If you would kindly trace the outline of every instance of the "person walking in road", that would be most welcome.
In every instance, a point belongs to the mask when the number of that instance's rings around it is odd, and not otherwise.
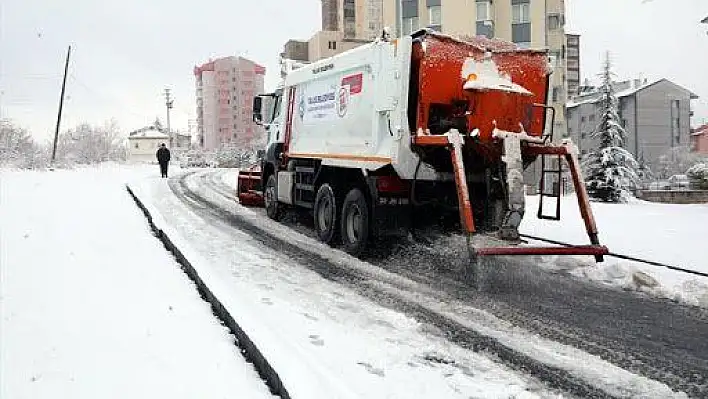
[[[168,171],[168,167],[171,155],[169,150],[164,143],[162,143],[156,154],[157,159],[160,166],[161,176],[163,178],[167,178]]]

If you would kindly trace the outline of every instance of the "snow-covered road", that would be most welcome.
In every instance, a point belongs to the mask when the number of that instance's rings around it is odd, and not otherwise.
[[[177,191],[186,190],[192,195],[180,195],[192,211],[182,214],[172,214],[180,205],[165,191],[155,191],[154,187],[143,185],[143,193],[153,196],[167,223],[190,240],[181,243],[192,248],[193,254],[213,261],[221,254],[221,281],[231,274],[237,277],[230,285],[244,291],[249,287],[263,285],[254,295],[268,298],[259,319],[290,317],[281,315],[283,311],[302,314],[308,325],[323,319],[311,320],[312,311],[340,307],[342,289],[347,292],[346,299],[368,304],[355,306],[356,314],[369,313],[379,305],[384,305],[383,311],[397,310],[424,322],[417,327],[426,331],[420,344],[440,341],[469,348],[479,348],[492,352],[514,368],[533,369],[533,375],[546,375],[544,382],[575,390],[595,386],[612,395],[652,397],[674,396],[666,386],[626,371],[617,365],[661,379],[677,372],[682,376],[670,381],[678,387],[694,387],[705,382],[687,364],[706,370],[705,351],[697,340],[698,354],[674,353],[679,347],[664,347],[670,357],[662,357],[650,342],[640,340],[634,344],[622,337],[629,333],[625,328],[638,327],[640,332],[655,330],[661,340],[675,334],[679,340],[695,340],[696,329],[705,328],[705,321],[696,320],[694,314],[676,314],[677,333],[665,326],[671,304],[613,290],[608,291],[556,275],[513,264],[501,264],[493,277],[499,290],[476,297],[446,262],[454,263],[456,253],[396,253],[392,262],[384,261],[374,265],[350,258],[297,232],[297,228],[284,227],[234,203],[231,191],[226,186],[214,187],[213,172],[207,171],[185,178],[181,189],[177,180],[170,182]],[[387,386],[398,386],[397,374],[384,371],[393,365],[386,350],[377,349],[382,366],[373,366],[386,376]],[[636,323],[645,318],[645,312],[658,312],[657,319],[645,328]],[[351,336],[358,330],[368,331],[368,327],[344,324]],[[514,291],[504,290],[505,281],[520,279]],[[304,331],[299,339],[312,335],[322,337],[319,332],[327,328],[317,326],[314,334]],[[342,359],[349,358],[338,352],[336,340],[327,346]],[[625,311],[607,313],[623,302],[629,306]],[[607,358],[610,362],[576,349],[574,345]],[[351,363],[374,365],[371,361],[360,362],[355,355]],[[607,329],[597,329],[609,314]],[[339,323],[357,319],[350,315],[344,315]],[[298,304],[311,304],[303,309],[292,305],[296,297]],[[578,311],[565,312],[565,306],[576,306]],[[532,330],[529,334],[508,321]],[[393,332],[400,333],[402,328],[394,323]],[[465,363],[448,353],[457,365]],[[254,261],[244,274],[238,271]],[[306,283],[292,276],[307,276]],[[503,316],[503,320],[495,318],[489,311]],[[386,347],[372,343],[362,347]],[[419,358],[414,350],[407,358]],[[573,303],[564,305],[566,295]],[[289,323],[287,332],[296,332]],[[685,357],[684,361],[675,362],[680,355]],[[459,356],[471,356],[463,350]],[[310,299],[299,299],[305,293]],[[554,292],[553,283],[561,290]],[[254,320],[256,326],[264,320]],[[278,302],[271,300],[279,294]],[[582,321],[583,312],[589,313]],[[417,342],[407,337],[406,342]]]
[[[156,171],[107,165],[103,168],[28,172],[2,171],[0,175],[0,361],[0,398],[31,398],[264,398],[272,396],[251,365],[243,359],[231,336],[212,314],[209,306],[201,300],[194,286],[150,231],[144,218],[126,192],[123,183],[128,175],[142,176]]]
[[[202,205],[191,202],[192,210],[173,194],[165,182],[141,180],[131,183],[131,188],[151,210],[153,216],[195,267],[205,281],[246,331],[276,370],[293,398],[420,398],[443,397],[447,398],[556,397],[552,391],[534,378],[511,370],[486,357],[455,345],[444,338],[426,333],[425,325],[403,314],[376,304],[345,285],[325,279],[299,263],[308,259],[293,259],[285,252],[278,252],[249,235],[217,219],[203,217],[198,212]]]

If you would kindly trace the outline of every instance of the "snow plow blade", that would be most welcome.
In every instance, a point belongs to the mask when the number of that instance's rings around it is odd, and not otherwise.
[[[256,163],[247,169],[238,171],[238,185],[237,196],[240,204],[248,206],[264,206],[264,199],[262,190],[261,167]]]

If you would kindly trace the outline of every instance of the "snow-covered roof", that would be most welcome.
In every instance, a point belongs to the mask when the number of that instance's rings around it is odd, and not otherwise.
[[[705,125],[700,126],[697,128],[691,130],[691,136],[699,136],[708,134],[708,124],[703,124]]]
[[[145,129],[141,129],[130,133],[129,139],[169,139],[169,136],[166,134],[161,132],[153,127]]]
[[[673,83],[664,78],[648,81],[645,80],[642,84],[637,85],[632,81],[616,82],[615,86],[620,89],[615,93],[618,99],[619,98],[627,97],[656,84],[662,81]],[[566,103],[566,108],[573,108],[585,104],[589,104],[597,102],[601,96],[597,87],[595,90],[577,97]],[[691,98],[695,99],[699,97],[697,95],[689,91]]]
[[[664,79],[659,79],[652,81],[646,81],[640,85],[635,85],[630,82],[620,82],[615,84],[619,86],[623,83],[629,83],[629,87],[618,91],[615,93],[618,98],[626,97],[657,83]],[[597,87],[595,90],[583,95],[577,97],[573,100],[567,102],[566,107],[568,108],[572,108],[580,105],[594,103],[600,99],[601,95]]]

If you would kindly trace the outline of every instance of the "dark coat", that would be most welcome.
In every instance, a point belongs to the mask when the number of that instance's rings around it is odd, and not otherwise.
[[[157,159],[159,163],[168,163],[170,160],[170,151],[165,147],[160,147],[156,153]]]

